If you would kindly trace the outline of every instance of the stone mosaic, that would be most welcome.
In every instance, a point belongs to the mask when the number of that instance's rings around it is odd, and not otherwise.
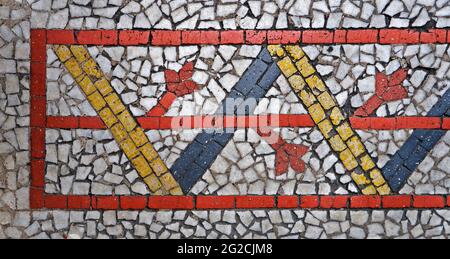
[[[74,239],[131,238],[287,239],[366,238],[449,238],[450,180],[449,176],[450,78],[450,7],[447,0],[334,0],[218,1],[164,0],[20,1],[4,0],[0,8],[0,238]]]

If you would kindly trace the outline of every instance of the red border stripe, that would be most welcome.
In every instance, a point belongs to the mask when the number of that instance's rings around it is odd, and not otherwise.
[[[149,197],[148,207],[151,209],[185,209],[190,210],[195,208],[194,201],[194,197],[190,196],[151,196],[153,197]]]
[[[32,160],[31,161],[30,169],[31,171],[30,175],[31,181],[31,186],[33,187],[40,188],[44,188],[45,184],[45,161],[44,159],[40,159],[38,160],[34,159]]]
[[[412,200],[411,196],[405,195],[401,196],[387,196],[383,197],[382,202],[382,207],[386,209],[397,208],[410,208],[412,204]]]
[[[442,124],[442,129],[446,130],[450,130],[450,118],[444,118]]]
[[[448,34],[446,29],[431,29],[430,31],[426,32],[422,32],[420,38],[420,42],[423,43],[440,43],[442,44],[447,43],[447,34]]]
[[[245,40],[244,39],[244,31],[240,30],[236,30],[238,31],[221,31],[220,33],[221,39],[221,43],[222,45],[231,44],[244,44]]]
[[[397,127],[397,119],[395,118],[368,118],[369,125],[370,129],[379,130],[395,130]],[[408,126],[410,125],[406,125],[404,126]],[[366,127],[368,126],[366,125],[365,125]]]
[[[79,117],[79,127],[82,129],[104,129],[108,128],[106,126],[100,117]],[[56,120],[59,118],[57,117],[48,117],[48,121]]]
[[[137,120],[144,129],[153,130],[180,129],[219,128],[255,128],[259,125],[281,128],[288,127],[314,127],[314,123],[309,115],[291,115],[283,114],[281,115],[238,116],[227,116],[223,117],[223,122],[217,120],[215,124],[211,124],[212,119],[218,117],[201,115],[197,116],[163,117],[138,117]],[[354,129],[365,130],[388,130],[411,129],[423,129],[450,130],[450,118],[428,117],[392,117],[369,118],[351,117],[350,121]],[[105,129],[106,127],[100,117],[85,117],[63,116],[47,116],[47,128],[86,129]],[[33,122],[40,125],[43,122],[38,120],[37,119]],[[235,122],[233,125],[228,122]],[[257,119],[258,124],[255,124]]]
[[[236,204],[236,198],[233,196],[197,196],[196,208],[199,209],[231,209],[235,208]]]
[[[444,208],[445,206],[445,198],[442,196],[415,196],[413,199],[413,207],[416,208]]]
[[[267,31],[263,30],[247,30],[246,32],[245,30],[246,42],[244,43],[251,45],[256,45],[267,44]]]
[[[147,207],[151,209],[209,209],[220,208],[224,209],[293,208],[311,208],[328,209],[332,208],[365,209],[383,208],[388,209],[402,209],[411,207],[425,209],[450,207],[450,196],[431,195],[427,196],[414,195],[408,196],[303,196],[218,196],[96,196],[52,195],[44,194],[45,150],[45,127],[95,128],[104,129],[104,124],[99,117],[47,117],[45,105],[41,102],[46,99],[46,44],[129,45],[145,45],[152,44],[164,46],[174,46],[193,43],[188,40],[182,42],[181,31],[99,30],[84,31],[62,30],[39,30],[31,29],[31,81],[30,96],[31,100],[30,131],[31,145],[30,149],[31,169],[30,209],[84,209],[116,210],[120,208],[126,210],[139,210]],[[268,42],[272,44],[285,44],[298,42],[320,44],[341,43],[355,43],[361,44],[374,42],[378,31],[378,44],[448,43],[450,31],[443,29],[433,29],[423,32],[401,29],[382,29],[380,30],[341,30],[329,31],[325,30],[245,31],[200,31],[202,42],[198,44],[215,44],[219,33],[220,44],[264,44]],[[363,128],[396,129],[401,128],[450,129],[450,118],[411,117],[407,118],[352,118],[352,123],[355,128]],[[310,127],[314,125],[309,115],[274,115],[264,117],[259,115],[258,119],[271,121],[271,117],[279,117],[282,127]],[[141,118],[141,123],[157,124],[156,130],[162,125],[167,127],[175,118],[164,118],[160,121],[155,118]],[[255,127],[247,122],[241,125],[247,127]],[[195,116],[186,119],[194,122]],[[208,118],[201,115],[201,119]],[[237,121],[237,117],[230,120]],[[225,120],[224,125],[229,121]]]
[[[30,93],[32,98],[35,97],[39,97],[46,96],[46,70],[47,70],[45,62],[31,62],[31,76],[30,80],[31,86]],[[45,52],[45,49],[41,50]]]
[[[45,63],[46,61],[46,51],[43,51],[46,47],[47,31],[42,29],[31,30],[30,38],[31,58],[31,62],[36,62]]]
[[[300,197],[300,207],[303,208],[319,208],[319,196],[304,196]]]
[[[31,96],[30,105],[30,111],[31,115],[30,120],[30,127],[34,127],[45,128],[46,126],[46,111],[47,101],[45,96]]]
[[[93,209],[106,210],[118,210],[119,208],[119,196],[93,196],[91,199]]]
[[[347,208],[349,205],[349,197],[347,196],[322,196],[320,199],[320,208],[325,209],[340,209]]]
[[[45,162],[44,160],[46,151],[45,146],[46,107],[46,71],[47,53],[46,49],[48,33],[46,30],[39,29],[37,30],[31,30],[30,44],[31,60],[30,67],[31,71],[30,76],[30,159],[31,163],[30,170],[30,179],[31,185],[29,193],[30,209],[39,209],[47,206],[49,207],[58,205],[53,201],[46,202],[44,193],[45,177]],[[60,205],[64,210],[67,206],[67,201],[65,206]]]
[[[278,196],[277,199],[278,208],[286,209],[291,208],[298,208],[299,206],[299,197],[297,196]]]
[[[119,34],[119,42],[118,40],[119,45],[127,46],[136,45],[148,45],[150,41],[150,31],[142,31],[130,30],[126,30],[124,31],[120,31]]]
[[[270,208],[274,208],[275,206],[275,196],[239,196],[237,197],[236,198],[236,208],[241,209],[257,209]]]
[[[47,195],[49,194],[45,195],[45,207],[48,209],[68,209],[68,196],[60,195]]]
[[[98,30],[81,30],[83,31],[79,31],[75,32],[75,36],[77,44],[90,45],[102,45],[102,31]]]
[[[302,30],[192,30],[188,31],[172,30],[88,30],[84,31],[68,30],[47,30],[47,34],[46,39],[48,44],[76,44],[99,45],[140,45],[171,46],[189,45],[230,44],[236,45],[241,44],[292,44],[300,42],[304,44],[395,44],[418,44],[422,43],[433,44],[439,44],[448,43],[449,37],[448,38],[449,30],[445,29],[430,29],[427,31],[419,31],[408,29],[349,29],[331,30],[306,29]]]
[[[31,128],[30,131],[30,136],[31,154],[31,158],[40,159],[44,159],[46,150],[45,145],[45,128]]]
[[[370,208],[372,209],[381,208],[381,196],[354,196],[350,198],[350,207],[353,208]]]
[[[420,43],[420,33],[421,32],[408,29],[384,29],[380,30],[380,38],[379,43],[384,44],[416,44]]]
[[[363,44],[373,43],[377,43],[379,40],[379,30],[373,29],[369,29],[365,30],[351,30],[347,32],[347,39],[346,43],[353,44],[358,44],[365,43]]]
[[[330,30],[308,30],[302,32],[302,38],[301,43],[306,44],[332,44],[334,41],[334,32]]]
[[[420,129],[441,129],[442,127],[442,123],[443,119],[438,117],[401,117],[397,118],[397,124],[396,128],[399,129],[411,128]]]
[[[77,42],[75,38],[75,32],[72,30],[48,30],[47,33],[47,43],[50,44],[76,44]]]
[[[301,41],[301,35],[302,35],[301,31],[283,31],[273,30],[267,32],[267,40],[268,44],[293,44],[297,43]]]
[[[152,42],[151,40],[152,45],[159,46],[177,46],[182,45],[181,36],[181,31],[171,31],[157,30],[151,32],[152,38]]]
[[[37,188],[31,187],[30,190],[30,209],[38,209],[45,208],[44,197],[44,189],[42,188]]]
[[[321,196],[314,195],[308,196],[219,196],[107,196],[44,195],[43,189],[31,188],[30,192],[33,192],[32,199],[30,205],[32,209],[38,209],[42,208],[53,209],[86,210],[142,210],[148,207],[153,210],[193,210],[236,209],[320,209],[328,210],[331,209],[348,209],[352,210],[369,209],[407,209],[411,208],[422,209],[429,209],[450,207],[450,196],[436,195],[428,195],[424,196],[418,195],[371,196],[358,195],[354,196],[329,195]]]
[[[192,45],[207,44],[216,45],[220,43],[220,35],[219,31],[200,31],[196,30],[198,31],[183,31],[181,35],[181,41],[183,45]]]
[[[146,208],[148,203],[148,200],[146,196],[120,196],[120,208],[126,210],[142,210]]]
[[[68,196],[68,207],[69,209],[73,209],[82,210],[80,209],[86,210],[91,209],[91,197],[89,196]]]
[[[47,121],[47,128],[67,129],[70,129],[79,128],[79,117],[53,117],[52,119]]]

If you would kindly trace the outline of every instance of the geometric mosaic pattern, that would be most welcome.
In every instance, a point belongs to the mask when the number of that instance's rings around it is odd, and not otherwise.
[[[397,191],[404,185],[410,176],[424,160],[429,152],[433,150],[441,139],[445,136],[446,132],[441,130],[416,130],[400,149],[387,164],[384,169],[384,175],[387,177],[391,187]],[[450,90],[447,90],[444,95],[432,108],[428,114],[429,117],[449,116],[450,106]]]
[[[265,96],[267,92],[274,82],[279,76],[280,72],[276,65],[271,59],[267,51],[263,50],[249,68],[236,85],[230,92],[226,99],[238,100],[238,103],[231,105],[224,103],[220,105],[219,116],[248,115],[253,114],[257,104],[256,102],[245,108],[247,98],[260,99]],[[184,152],[171,169],[183,187],[184,191],[187,192],[195,185],[198,180],[210,167],[217,157],[232,138],[234,134],[225,132],[209,133],[205,132],[198,135],[192,144],[187,147]]]
[[[83,31],[75,34],[71,31],[33,31],[36,39],[46,34],[47,42],[57,46],[56,53],[69,71],[76,78],[92,106],[99,114],[100,120],[80,117],[78,123],[72,127],[66,123],[76,117],[49,117],[48,127],[76,128],[82,125],[87,128],[109,129],[120,144],[125,135],[119,133],[124,132],[141,153],[134,158],[127,145],[119,145],[153,194],[170,196],[96,196],[43,194],[39,180],[35,185],[37,189],[30,194],[32,208],[124,210],[158,209],[187,210],[241,209],[300,208],[343,209],[441,208],[446,206],[446,196],[412,195],[392,195],[399,192],[400,185],[395,185],[399,178],[403,184],[411,173],[391,176],[389,169],[396,160],[395,155],[384,168],[377,166],[355,129],[414,129],[435,136],[430,140],[435,142],[440,139],[448,126],[445,118],[438,118],[443,114],[433,111],[422,119],[431,123],[418,123],[403,116],[395,120],[389,118],[357,117],[346,118],[331,90],[323,80],[301,47],[290,44],[299,40],[299,34],[284,32],[287,38],[270,36],[271,32],[258,37],[250,32],[235,32],[211,33],[203,41],[172,31],[147,33],[138,31],[119,31],[115,32],[97,31],[88,32],[91,38],[96,32],[102,44],[140,45],[150,43],[158,45],[209,44],[214,43],[263,45],[262,49],[228,93],[227,98],[243,101],[251,97],[261,101],[280,76],[285,76],[289,85],[305,108],[309,116],[286,115],[286,122],[281,121],[278,125],[304,127],[316,126],[363,195],[308,195],[294,196],[290,195],[274,196],[267,195],[171,196],[190,193],[209,169],[215,165],[216,159],[233,139],[236,133],[225,133],[217,130],[226,123],[210,126],[217,127],[215,132],[203,131],[184,150],[167,172],[165,167],[156,166],[145,154],[149,151],[139,147],[151,146],[148,136],[141,135],[143,141],[138,141],[132,134],[134,129],[146,129],[164,127],[164,114],[176,100],[172,97],[162,97],[155,110],[149,111],[150,117],[135,118],[129,111],[128,122],[124,123],[119,116],[126,103],[120,103],[120,98],[108,99],[117,94],[94,62],[90,71],[80,59],[71,66],[69,57],[76,56],[74,50],[83,51],[85,59],[89,59],[87,49],[76,44],[90,44],[90,39],[82,39]],[[241,110],[238,105],[228,107],[224,101],[216,115],[234,118],[247,118],[257,110],[258,102]],[[376,39],[385,44],[397,43],[410,44],[422,41],[419,35],[415,40],[405,39],[401,31],[397,34],[378,31]],[[357,37],[348,30],[346,41],[361,43],[373,41],[367,35],[373,35],[373,30]],[[78,73],[97,77],[92,84],[85,84],[74,70],[78,65]],[[302,39],[311,44],[327,44],[329,35],[316,41],[309,42],[304,31]],[[443,110],[447,101],[445,94],[433,110]],[[43,168],[38,159],[33,164],[33,175]],[[173,123],[177,117],[165,122],[167,128],[174,127]],[[246,123],[237,127],[251,128],[250,121]],[[140,156],[144,157],[146,163],[136,163]],[[104,106],[110,107],[111,113],[102,112]],[[125,129],[119,132],[112,129],[121,125]],[[33,77],[38,78],[40,69],[36,69]],[[339,33],[335,31],[333,39],[337,41]],[[254,116],[260,120],[269,119],[263,116]],[[266,43],[288,45],[270,45],[263,47]],[[37,40],[35,48],[42,48]],[[415,137],[422,140],[429,135]],[[399,152],[409,146],[408,141]],[[60,51],[65,48],[67,57]],[[41,121],[32,118],[39,126]],[[174,176],[168,183],[167,176]],[[97,99],[92,92],[98,91]],[[164,111],[155,111],[160,106]],[[421,158],[428,153],[422,151]],[[33,66],[38,68],[39,60]],[[110,116],[118,116],[115,121]],[[154,126],[155,119],[160,121]],[[178,117],[184,121],[187,117]],[[158,173],[159,167],[164,173]],[[124,42],[125,37],[131,41]]]
[[[310,115],[308,126],[315,124],[343,164],[364,195],[391,195],[391,189],[354,130],[354,126],[358,127],[358,118],[354,117],[350,120],[345,118],[336,101],[302,49],[295,45],[268,45],[268,51],[263,49],[229,93],[228,98],[244,101],[248,98],[262,99],[281,73],[287,78],[288,82]],[[254,196],[230,197],[224,196],[198,197],[195,201],[187,196],[179,198],[166,196],[161,199],[132,197],[98,197],[94,198],[69,196],[68,199],[61,196],[48,195],[44,203],[36,202],[37,207],[44,206],[50,208],[102,208],[106,209],[123,208],[137,209],[147,206],[151,208],[170,209],[213,208],[269,208],[273,207],[332,208],[350,207],[355,208],[399,207],[420,206],[420,199],[432,200],[432,197],[415,196],[413,206],[410,196],[388,196],[385,200],[380,198],[372,198],[336,196],[321,197],[309,196],[300,197],[288,196],[278,197],[277,202],[270,196]],[[136,148],[150,146],[147,137],[142,135],[143,142],[133,139],[133,131],[137,125],[129,112],[127,117],[130,121],[125,123],[119,118],[124,106],[117,98],[111,99],[107,97],[116,96],[113,89],[94,63],[90,70],[83,62],[91,60],[86,48],[75,45],[67,47],[56,47],[56,53],[69,71],[76,78],[94,109],[98,111],[101,119],[112,132],[114,136],[129,159],[134,159],[133,151],[121,143],[127,131],[129,126],[129,138]],[[170,170],[175,175],[170,183],[160,175],[168,176],[172,173],[151,173],[161,167],[162,172],[166,172],[165,166],[159,167],[152,164],[138,163],[140,156],[151,162],[145,155],[145,150],[133,160],[133,165],[154,194],[169,194],[165,186],[173,188],[172,194],[188,193],[212,164],[234,135],[227,133],[203,133],[198,135],[191,145],[186,148]],[[153,44],[161,45],[186,44],[203,44],[218,43],[211,33],[204,41],[172,32],[160,32],[152,34]],[[96,33],[108,44],[116,44],[115,39],[122,45],[146,44],[150,34],[126,31],[114,33],[108,31],[108,38],[104,39],[105,31],[91,32],[87,35],[91,37]],[[91,39],[82,40],[83,31],[74,38],[72,32],[48,31],[47,40],[54,44],[89,44]],[[260,38],[249,32],[245,32],[246,40],[242,39],[242,43],[260,44],[269,43],[290,43],[298,40],[298,34],[286,32],[287,38]],[[247,116],[253,113],[256,108],[257,103],[243,110],[238,105],[229,107],[224,103],[217,116]],[[412,44],[411,39],[404,39],[401,33],[380,31],[380,42],[387,44],[391,42]],[[231,33],[229,41],[225,35],[215,34],[224,43],[240,43],[236,36],[242,33]],[[86,77],[83,73],[97,77],[92,85],[80,80]],[[326,44],[332,35],[325,33],[319,42],[312,43]],[[380,129],[397,128],[386,120]],[[75,63],[76,55],[74,50],[85,54],[77,59],[81,64]],[[125,36],[133,35],[128,42],[120,42]],[[347,41],[358,42],[358,38],[347,36]],[[110,107],[110,114],[102,110],[104,106]],[[384,172],[391,185],[393,178]],[[126,129],[119,131],[113,128],[121,126]],[[441,115],[430,113],[430,119]],[[306,31],[303,36],[303,41],[308,40]],[[372,40],[360,36],[363,42]],[[440,197],[433,197],[439,204]],[[373,35],[373,31],[366,31],[368,35]],[[150,181],[152,174],[157,177]],[[385,170],[389,172],[389,162]],[[333,35],[336,41],[337,32]],[[110,118],[117,115],[118,119]],[[181,36],[182,41],[177,40]],[[394,39],[388,37],[400,37]],[[178,183],[181,189],[177,189]]]
[[[153,194],[157,194],[162,195],[167,194],[178,195],[182,194],[181,190],[173,177],[149,141],[142,128],[138,126],[136,122],[110,84],[94,61],[89,55],[88,51],[84,46],[73,46],[69,47],[65,46],[57,46],[55,50],[60,60],[70,72],[82,89],[90,103],[99,114],[105,124],[110,130],[123,151],[130,160]]]
[[[56,44],[56,54],[80,85],[94,109],[99,112],[100,118],[110,130],[123,151],[153,193],[162,195],[166,194],[179,195],[182,191],[188,194],[215,161],[233,137],[233,133],[220,132],[199,134],[174,163],[169,173],[161,158],[152,159],[156,155],[146,134],[137,134],[137,130],[142,133],[144,129],[137,126],[139,121],[146,126],[146,118],[134,119],[132,114],[126,110],[109,82],[89,55],[87,49],[76,44],[91,44],[91,38],[99,38],[96,44],[117,45],[142,45],[150,42],[158,46],[173,45],[208,44],[217,43],[226,45],[233,44],[242,44],[263,45],[267,43],[291,43],[299,40],[300,36],[293,32],[284,32],[277,37],[271,32],[259,32],[255,34],[251,32],[203,32],[204,40],[194,32],[184,33],[173,31],[156,31],[152,32],[130,31],[92,31],[88,32],[58,31],[35,31],[36,35],[47,33],[47,43]],[[301,47],[294,45],[269,45],[267,50],[263,49],[228,94],[227,99],[238,100],[247,106],[243,109],[234,103],[230,108],[224,103],[217,114],[227,117],[240,116],[244,118],[254,112],[258,103],[248,106],[245,102],[249,97],[261,100],[282,73],[311,117],[305,126],[315,124],[351,177],[364,195],[391,195],[392,177],[381,172],[355,131],[354,124],[358,127],[358,117],[346,119],[336,100]],[[358,36],[352,31],[348,31],[343,39],[339,40],[341,32],[304,32],[302,39],[303,43],[327,44],[330,37],[336,41],[350,42],[356,44],[378,41],[383,44],[401,43],[408,44],[428,40],[421,35],[408,34],[409,38],[405,38],[403,31],[367,30]],[[118,206],[119,199],[112,197],[74,197],[68,197],[49,195],[44,203],[36,201],[36,206],[59,207],[67,206],[68,198],[78,200],[88,198],[90,206],[98,206],[97,202],[106,199],[106,205],[111,201],[113,207]],[[161,202],[162,208],[168,208],[164,201],[173,199],[166,195]],[[259,196],[249,196],[241,198],[253,200]],[[81,79],[92,78],[93,85]],[[220,196],[212,199],[223,200],[229,198]],[[143,202],[139,197],[129,197],[138,201]],[[440,115],[431,113],[430,119]],[[285,197],[291,200],[295,203],[295,197]],[[257,202],[255,207],[266,206]],[[436,36],[442,35],[440,31],[435,31]],[[385,122],[383,127],[393,127]],[[439,42],[443,39],[436,37],[435,41]],[[185,197],[188,204],[191,198]],[[69,44],[68,47],[57,44]],[[170,102],[165,109],[170,109]],[[385,174],[390,182],[385,181]],[[397,191],[399,186],[393,185]],[[156,112],[160,116],[165,114]]]
[[[298,95],[314,121],[334,151],[339,153],[339,157],[346,169],[350,171],[353,179],[361,189],[363,194],[370,195],[378,194],[385,195],[390,194],[390,189],[379,170],[366,150],[363,144],[343,115],[332,95],[311,64],[309,59],[300,47],[296,46],[287,46],[283,48],[280,46],[268,46],[273,55],[279,58],[278,64],[282,72],[288,79],[291,86]]]
[[[274,1],[196,1],[192,0],[156,1],[58,1],[54,0],[6,1],[0,5],[0,238],[72,239],[85,238],[207,238],[211,239],[334,238],[448,238],[450,231],[450,21],[450,3],[443,1],[376,0],[312,1],[308,0]]]

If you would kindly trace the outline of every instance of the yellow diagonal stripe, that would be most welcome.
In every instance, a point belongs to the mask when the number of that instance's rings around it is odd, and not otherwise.
[[[127,109],[95,61],[90,55],[86,47],[78,45],[66,46],[54,46],[55,52],[68,71],[69,71],[84,93],[92,106],[97,112],[110,131],[122,150],[149,188],[152,194],[157,195],[183,195],[181,188],[167,168],[165,164],[159,156],[142,129],[131,114]]]
[[[296,92],[303,104],[307,109],[313,120],[333,150],[339,155],[339,159],[350,173],[353,180],[358,186],[363,194],[368,195],[387,195],[391,193],[391,189],[367,151],[360,138],[351,127],[349,121],[343,117],[343,113],[331,92],[321,78],[305,53],[300,46],[294,45],[271,45],[267,47],[272,56],[278,59],[278,66],[289,82],[293,90]]]

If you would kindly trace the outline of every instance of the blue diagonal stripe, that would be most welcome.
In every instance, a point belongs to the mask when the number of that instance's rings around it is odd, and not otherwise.
[[[197,135],[195,139],[182,153],[179,158],[172,167],[171,171],[183,190],[184,193],[188,193],[191,189],[210,167],[228,143],[233,138],[234,133],[215,131],[217,132],[204,131]],[[243,102],[251,97],[258,100],[264,97],[277,78],[282,74],[276,63],[272,59],[267,49],[264,48],[230,92],[225,100],[230,99],[237,99],[242,100],[242,106],[247,105],[245,109],[241,109],[240,105],[227,105],[226,100],[221,106],[222,109],[217,112],[218,115],[248,115],[252,114],[256,108],[256,102]]]
[[[397,192],[404,186],[411,175],[423,161],[431,150],[437,145],[441,138],[445,136],[446,131],[440,130],[415,130],[411,136],[386,165],[383,169],[383,173],[391,188]],[[450,116],[450,88],[437,103],[433,107],[427,115],[431,117],[435,117]]]

